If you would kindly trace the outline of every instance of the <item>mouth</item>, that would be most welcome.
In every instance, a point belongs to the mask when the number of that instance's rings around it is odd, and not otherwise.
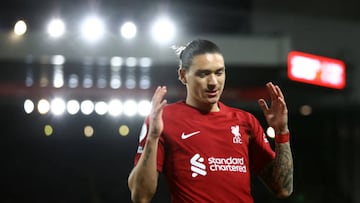
[[[219,91],[217,90],[207,90],[206,93],[208,96],[208,97],[212,97],[210,98],[215,97],[217,96]]]

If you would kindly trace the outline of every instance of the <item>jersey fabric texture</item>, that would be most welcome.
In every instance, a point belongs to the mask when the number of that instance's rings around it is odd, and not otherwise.
[[[197,202],[195,203],[224,202],[253,203],[253,198],[251,192],[250,180],[251,176],[250,171],[255,174],[259,173],[264,166],[274,159],[275,154],[270,145],[258,120],[251,114],[245,111],[227,106],[219,102],[220,111],[203,114],[195,108],[188,105],[183,100],[164,107],[163,114],[164,129],[159,141],[157,156],[157,170],[165,174],[171,194],[172,203]],[[145,144],[147,131],[150,119],[146,118],[140,135],[138,151],[135,157],[135,164],[138,162]]]

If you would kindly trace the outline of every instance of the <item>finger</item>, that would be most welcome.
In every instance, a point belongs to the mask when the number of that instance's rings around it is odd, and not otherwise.
[[[165,86],[159,86],[155,91],[155,92],[153,96],[152,101],[154,105],[160,104],[163,99],[163,98],[166,93],[166,91],[167,91]]]
[[[275,86],[277,94],[277,95],[282,98],[284,98],[284,96],[279,86],[277,85]]]
[[[152,102],[153,110],[157,112],[162,110],[163,107],[167,104],[167,100],[165,100],[163,99],[167,91],[166,85],[161,87],[159,86],[156,90],[153,97]]]
[[[287,106],[283,98],[279,97],[278,100],[283,110],[283,112],[287,112]]]
[[[276,91],[275,87],[272,82],[268,82],[266,85],[271,99],[273,101],[277,99]]]
[[[264,113],[268,111],[269,109],[267,104],[265,100],[264,99],[260,99],[259,98],[258,103],[260,107]]]

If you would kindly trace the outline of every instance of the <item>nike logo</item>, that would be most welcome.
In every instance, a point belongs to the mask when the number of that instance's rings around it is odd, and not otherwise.
[[[183,132],[181,136],[182,139],[186,139],[190,137],[200,133],[200,131],[195,131],[197,132],[191,132],[193,133],[186,134]]]

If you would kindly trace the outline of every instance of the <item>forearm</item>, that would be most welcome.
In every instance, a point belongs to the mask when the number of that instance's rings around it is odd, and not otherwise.
[[[290,195],[292,193],[293,189],[293,163],[292,154],[289,141],[285,143],[275,143],[275,150],[276,154],[274,167],[273,171],[274,177],[274,184],[275,182],[274,188],[276,188],[275,192],[281,197],[286,197]]]
[[[137,164],[132,171],[129,177],[128,182],[129,187],[131,192],[131,198],[133,202],[150,202],[151,198],[152,198],[156,191],[158,179],[157,165],[156,163],[157,155],[158,139],[148,139],[144,147],[144,150]]]
[[[292,193],[293,189],[293,163],[292,154],[289,142],[281,143],[275,143],[275,149],[276,155],[274,160],[264,169],[260,175],[261,178],[275,195],[280,198],[286,198]]]

